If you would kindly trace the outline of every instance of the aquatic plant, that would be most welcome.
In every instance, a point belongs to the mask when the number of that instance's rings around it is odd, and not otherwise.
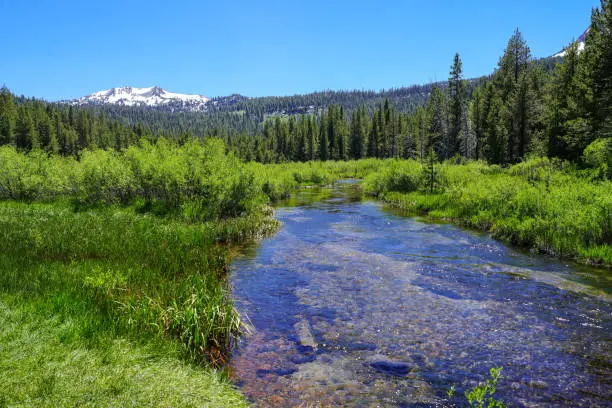
[[[501,376],[502,367],[492,367],[489,372],[490,376],[484,383],[480,383],[468,390],[466,390],[464,394],[470,407],[475,408],[503,408],[506,406],[503,401],[495,399],[495,395],[497,388],[497,384]],[[447,390],[447,396],[450,401],[452,401],[455,395],[455,384]]]

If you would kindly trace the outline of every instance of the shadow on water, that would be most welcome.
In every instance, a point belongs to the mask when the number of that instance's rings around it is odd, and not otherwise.
[[[612,395],[612,324],[608,277],[604,272],[518,251],[480,234],[445,224],[427,223],[385,210],[377,202],[363,200],[358,184],[347,182],[327,188],[304,189],[278,206],[277,217],[284,224],[277,235],[243,251],[232,263],[232,286],[238,309],[251,320],[254,330],[242,343],[232,362],[232,375],[248,397],[259,406],[444,406],[445,391],[455,383],[459,394],[485,378],[491,366],[505,366],[498,394],[512,406],[609,406]]]

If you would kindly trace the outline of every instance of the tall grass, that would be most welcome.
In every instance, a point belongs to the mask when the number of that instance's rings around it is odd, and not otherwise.
[[[192,356],[214,362],[221,362],[229,353],[234,339],[239,336],[243,326],[229,296],[224,277],[228,262],[226,249],[218,242],[237,242],[274,230],[276,222],[270,218],[253,216],[220,222],[190,223],[144,215],[138,215],[128,209],[109,208],[75,213],[70,207],[59,204],[39,204],[3,203],[0,208],[0,250],[8,258],[25,266],[0,274],[1,287],[6,291],[28,293],[45,297],[60,294],[67,288],[76,288],[95,301],[95,307],[105,313],[122,329],[128,329],[136,333],[148,332],[178,339]],[[47,265],[61,265],[66,267],[66,275],[48,274],[44,272]]]

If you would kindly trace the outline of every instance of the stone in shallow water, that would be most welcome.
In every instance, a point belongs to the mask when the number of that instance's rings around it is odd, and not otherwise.
[[[308,321],[304,319],[298,321],[294,326],[298,339],[300,346],[310,347],[316,350],[317,348],[317,344],[312,333],[310,325]]]
[[[402,362],[384,361],[378,361],[370,364],[371,366],[378,371],[387,374],[397,376],[407,376],[410,372],[410,366],[406,363]]]
[[[529,387],[539,389],[544,389],[548,388],[548,384],[546,382],[539,380],[532,380],[528,382]]]
[[[296,368],[280,368],[278,369],[259,369],[256,371],[256,375],[261,378],[266,376],[270,374],[281,376],[285,376],[290,375],[298,371],[297,370]]]
[[[410,372],[412,367],[410,363],[403,361],[395,360],[381,354],[377,354],[368,358],[369,365],[377,371],[386,374],[396,376],[407,376]]]
[[[312,352],[308,352],[306,351],[301,354],[293,354],[289,356],[289,359],[292,363],[297,365],[311,362],[316,360],[316,354],[311,351]]]

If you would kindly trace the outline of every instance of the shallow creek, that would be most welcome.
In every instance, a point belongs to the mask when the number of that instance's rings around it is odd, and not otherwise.
[[[276,235],[241,251],[231,264],[232,294],[242,315],[249,318],[253,330],[241,343],[231,362],[231,376],[256,406],[310,406],[405,407],[450,406],[445,392],[454,384],[459,394],[486,378],[490,367],[504,366],[497,395],[511,406],[612,406],[612,334],[611,273],[521,252],[483,235],[446,224],[429,223],[388,210],[378,202],[363,200],[359,185],[345,181],[330,188],[304,189],[278,207],[275,216],[284,224]]]

